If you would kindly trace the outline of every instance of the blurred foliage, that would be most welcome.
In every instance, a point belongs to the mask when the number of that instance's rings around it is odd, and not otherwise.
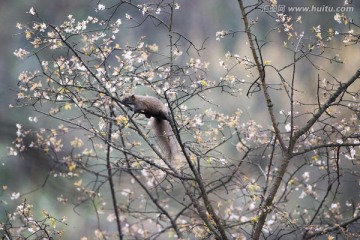
[[[76,209],[67,209],[65,212],[62,208],[53,206],[56,199],[63,191],[65,185],[59,185],[59,181],[49,181],[43,186],[48,174],[51,164],[42,153],[34,152],[28,152],[17,159],[6,157],[8,147],[16,136],[16,130],[15,123],[30,125],[27,117],[30,113],[25,109],[9,109],[9,105],[14,103],[16,96],[15,92],[18,75],[26,64],[27,69],[35,63],[28,61],[19,61],[13,54],[14,50],[26,44],[23,37],[17,35],[17,30],[15,26],[17,22],[29,22],[29,17],[26,13],[33,6],[45,18],[57,24],[62,21],[70,14],[76,15],[77,18],[86,18],[95,7],[98,1],[80,0],[61,0],[57,1],[37,0],[1,0],[0,5],[0,56],[0,93],[1,97],[0,106],[0,196],[5,196],[9,201],[0,203],[0,219],[5,217],[3,207],[13,207],[10,198],[13,191],[26,193],[37,189],[39,194],[26,196],[32,202],[36,204],[35,209],[52,209],[55,216],[67,215],[69,219],[68,223],[72,233],[79,237],[87,231],[89,225],[97,223],[82,216],[83,223],[78,220],[71,219],[70,215],[74,215],[78,212],[84,214],[93,214],[86,211],[86,206],[82,206],[82,210]],[[202,57],[212,62],[212,71],[209,78],[218,78],[218,59],[226,52],[249,51],[242,38],[228,38],[220,43],[215,40],[215,32],[220,30],[233,29],[238,29],[242,27],[240,12],[235,1],[200,0],[196,1],[186,1],[182,3],[181,19],[176,27],[189,36],[198,44],[207,39],[205,47],[212,50],[205,53]],[[320,24],[326,27],[330,27],[329,19],[333,18],[333,14],[321,14],[309,13],[303,15],[304,32],[312,31],[312,27]],[[131,35],[132,29],[124,32],[124,41],[132,41],[142,35],[148,36],[149,41],[159,41],[159,35],[149,32],[144,25],[134,32],[135,36]],[[344,54],[351,56],[351,63],[343,67],[336,67],[335,71],[343,71],[346,77],[346,69],[352,68],[354,64],[359,62],[359,54],[354,57],[353,52],[344,49]],[[248,101],[248,115],[253,118],[259,116],[260,121],[266,121],[261,118],[262,113],[257,111],[258,107],[256,101]],[[279,65],[288,62],[287,56],[279,56],[275,49],[270,49],[266,51],[268,58],[279,58]],[[320,6],[331,1],[306,1],[307,5],[315,4]],[[304,78],[310,77],[311,72],[304,70],[299,73]],[[258,36],[262,37],[266,36],[267,32],[263,32],[261,27],[258,27]],[[261,16],[258,16],[263,29],[268,29],[267,22],[262,22]],[[282,42],[278,34],[270,40]],[[305,4],[301,1],[291,1],[291,4],[298,5]],[[360,9],[360,2],[354,2],[355,9]],[[288,4],[290,1],[277,1],[281,4]],[[225,103],[233,100],[224,100],[224,106],[230,105]],[[309,90],[313,87],[304,81],[304,84],[308,84]],[[46,125],[46,120],[39,119]],[[353,14],[356,19],[360,15]],[[281,102],[281,97],[276,100]],[[298,17],[294,12],[294,18]]]

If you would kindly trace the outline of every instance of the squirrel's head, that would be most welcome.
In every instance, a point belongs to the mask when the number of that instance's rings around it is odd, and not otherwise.
[[[124,95],[120,98],[120,102],[123,104],[127,105],[128,104],[134,104],[135,100],[135,98],[136,98],[134,94],[130,95],[131,94],[126,94]]]

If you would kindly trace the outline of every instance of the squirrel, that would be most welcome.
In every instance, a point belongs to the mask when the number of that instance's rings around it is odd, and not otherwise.
[[[168,108],[156,97],[139,95],[125,95],[120,98],[120,102],[126,106],[133,105],[133,109],[134,113],[144,114],[148,118],[150,118],[150,124],[151,128],[154,133],[159,145],[161,150],[163,151],[167,158],[171,160],[176,158],[177,150],[177,145],[176,140],[172,132],[171,127],[169,121],[170,120]]]

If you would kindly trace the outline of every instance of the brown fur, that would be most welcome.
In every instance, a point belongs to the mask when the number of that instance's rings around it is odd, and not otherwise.
[[[124,95],[119,101],[125,105],[134,105],[134,113],[139,113],[144,114],[147,118],[151,117],[150,121],[150,125],[153,132],[157,140],[159,146],[162,151],[166,156],[169,160],[175,159],[177,152],[177,147],[176,140],[171,129],[171,127],[168,121],[169,120],[168,109],[160,100],[155,97],[150,96],[134,95]]]
[[[126,95],[120,99],[120,102],[126,105],[134,105],[134,113],[140,113],[144,114],[148,118],[152,117],[165,120],[168,120],[168,112],[167,108],[160,100],[155,97],[150,96],[132,95]]]
[[[156,118],[154,118],[154,117],[150,119],[150,124],[152,131],[153,131],[156,138],[159,146],[162,151],[166,156],[167,158],[171,160],[175,159],[177,152],[177,147],[176,140],[173,134],[172,133],[171,127],[168,121]]]

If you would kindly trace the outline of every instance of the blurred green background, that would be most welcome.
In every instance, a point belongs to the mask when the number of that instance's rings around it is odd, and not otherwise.
[[[15,57],[13,53],[16,49],[30,47],[25,38],[16,27],[16,23],[31,23],[33,16],[26,14],[33,6],[45,21],[55,25],[60,24],[71,14],[77,19],[84,19],[93,14],[98,1],[84,0],[61,0],[57,1],[39,0],[0,0],[0,7],[0,88],[0,193],[0,222],[5,221],[5,212],[12,212],[21,201],[26,198],[28,202],[34,206],[34,215],[41,218],[41,211],[45,209],[56,218],[66,216],[68,220],[64,239],[78,239],[83,236],[93,236],[93,231],[98,228],[95,214],[90,204],[85,204],[78,208],[64,207],[57,199],[62,193],[66,196],[71,195],[72,184],[60,179],[47,178],[48,172],[51,167],[48,159],[40,152],[28,151],[17,157],[7,157],[7,150],[16,137],[16,122],[31,129],[31,123],[27,117],[37,115],[31,112],[31,108],[9,108],[9,105],[16,105],[17,82],[19,73],[24,70],[38,69],[37,62],[32,58],[21,60]],[[220,6],[218,1],[190,1],[180,4],[183,8],[178,16],[180,21],[176,23],[176,28],[181,32],[187,35],[195,43],[200,45],[205,38],[212,37],[208,44],[220,43],[215,41],[215,32],[224,28],[236,27],[241,19],[234,7],[237,5],[236,1],[229,1],[220,5],[224,8],[219,12]],[[140,36],[148,35],[149,42],[168,42],[166,35],[158,35],[150,28],[143,27],[135,30],[131,29],[123,34],[124,41],[137,41]],[[218,61],[219,53],[225,52],[219,46],[207,55]],[[49,120],[39,117],[40,124],[35,127],[48,125]],[[11,194],[20,192],[22,196],[16,200],[11,200]],[[110,232],[114,230],[115,225],[110,224]],[[125,19],[125,12],[122,12],[120,18]],[[233,14],[234,18],[226,18],[229,14]],[[75,202],[75,199],[69,199],[70,202]],[[232,43],[226,40],[227,45]],[[1,191],[3,187],[8,189]]]
[[[2,193],[0,198],[8,204],[0,204],[0,218],[4,217],[4,208],[13,208],[10,198],[11,192],[18,192],[25,193],[41,187],[46,178],[49,166],[43,155],[35,152],[29,152],[19,158],[7,157],[7,148],[16,137],[16,123],[31,127],[28,116],[32,114],[30,109],[9,109],[10,104],[15,105],[16,101],[17,81],[19,73],[23,70],[35,68],[38,64],[31,59],[21,61],[14,56],[13,52],[20,47],[24,48],[28,47],[23,35],[18,35],[19,31],[15,26],[17,22],[26,23],[31,21],[32,17],[27,13],[32,6],[50,23],[59,24],[70,14],[74,15],[78,20],[93,14],[96,4],[100,1],[82,0],[60,0],[56,1],[42,0],[0,0],[0,7],[0,149],[0,187],[7,186],[8,190]],[[228,37],[220,42],[215,40],[216,31],[233,29],[234,30],[243,30],[239,7],[236,0],[185,0],[180,2],[181,8],[180,12],[176,14],[175,27],[178,31],[189,37],[195,44],[200,45],[204,39],[208,38],[205,45],[206,49],[201,57],[212,64],[210,66],[209,79],[217,80],[225,72],[219,65],[219,59],[228,51],[250,56],[247,44],[242,36]],[[64,191],[64,185],[54,181],[50,181],[34,194],[26,195],[39,210],[44,209],[51,210],[53,215],[61,217],[65,214],[68,218],[68,232],[74,239],[84,235],[88,235],[87,230],[96,228],[96,219],[86,218],[86,207],[79,211],[80,217],[71,208],[64,210],[55,199]],[[325,29],[333,26],[344,29],[347,27],[338,25],[333,19],[334,13],[299,13],[293,14],[295,19],[298,15],[303,15],[303,27],[306,34],[312,32],[312,26],[322,25]],[[355,47],[341,49],[343,59],[349,59],[347,65],[330,67],[330,70],[340,78],[347,78],[352,75],[359,62],[360,54],[353,54],[360,49]],[[241,104],[249,119],[256,119],[263,124],[267,124],[267,119],[262,116],[263,103],[257,100],[263,96],[256,96],[249,98],[241,96]],[[292,54],[286,55],[279,50],[284,39],[284,36],[272,34],[271,41],[279,41],[279,48],[273,47],[265,50],[265,59],[271,60],[274,65],[279,66],[284,65],[291,60]],[[167,42],[166,35],[159,35],[151,28],[128,29],[126,35],[127,41],[137,41],[138,37],[144,35],[148,36],[149,42]],[[325,4],[339,6],[343,5],[343,0],[329,1],[278,1],[278,4],[311,6],[313,4],[320,6]],[[265,18],[262,12],[257,17],[259,22],[255,32],[260,38],[265,36],[274,23]],[[316,80],[315,71],[304,68],[298,72],[299,78]],[[303,96],[308,97],[313,95],[313,82],[304,81],[299,83],[306,90]],[[354,12],[349,14],[353,17],[355,22],[359,23],[360,2],[353,2]],[[233,98],[221,99],[225,107],[224,111],[234,111]],[[276,98],[277,104],[286,105],[280,95]],[[125,11],[119,17],[125,19]],[[245,78],[247,74],[239,71]],[[46,124],[46,119],[39,119]],[[327,68],[329,63],[324,63]]]

